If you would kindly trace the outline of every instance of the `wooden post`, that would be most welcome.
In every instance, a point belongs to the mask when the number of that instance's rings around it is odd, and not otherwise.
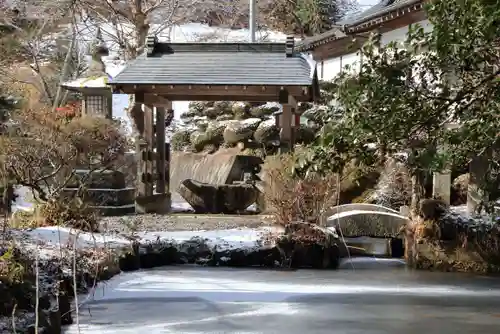
[[[149,196],[153,195],[154,173],[154,166],[153,159],[155,144],[154,146],[155,141],[153,127],[154,127],[153,116],[153,107],[150,105],[143,104],[144,118],[144,140],[146,144],[146,148],[144,151],[143,158],[145,165],[145,172],[143,175],[144,181],[142,181],[146,183],[145,191],[145,195]]]
[[[110,89],[109,93],[106,93],[106,106],[107,110],[105,112],[105,117],[108,119],[112,119],[112,110],[113,96],[111,91]]]
[[[295,98],[287,93],[286,102],[282,104],[283,112],[282,117],[282,121],[280,135],[280,141],[282,145],[280,152],[281,153],[293,152],[294,148],[294,127],[292,123],[292,119],[294,116],[296,109],[296,102]]]
[[[130,107],[130,113],[134,124],[132,125],[135,127],[136,133],[135,139],[137,168],[137,197],[141,197],[146,196],[147,190],[147,183],[145,177],[147,170],[145,162],[143,158],[146,153],[147,149],[147,144],[144,140],[144,113],[142,109],[142,104],[144,101],[144,94],[135,94],[134,98]]]
[[[156,114],[156,125],[155,123],[156,134],[156,193],[163,194],[169,191],[166,188],[166,166],[165,125],[165,114],[166,112],[163,106],[155,106]]]

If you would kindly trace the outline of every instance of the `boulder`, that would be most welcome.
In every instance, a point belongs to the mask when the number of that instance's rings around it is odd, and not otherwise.
[[[239,212],[244,210],[257,200],[259,191],[254,186],[246,184],[211,184],[199,182],[191,179],[187,179],[182,181],[178,189],[178,193],[192,206],[196,213],[211,213],[215,214],[222,213],[230,214]]]
[[[275,120],[270,120],[261,122],[255,131],[254,136],[255,141],[260,144],[265,146],[269,146],[276,142],[279,142],[279,136],[280,130],[275,124]]]
[[[189,112],[196,116],[202,116],[205,109],[213,106],[214,104],[214,102],[202,101],[190,101],[189,104],[188,108]]]
[[[193,131],[187,130],[179,130],[174,133],[171,138],[171,149],[175,151],[184,151],[188,148],[190,147],[191,143],[190,136]]]
[[[226,121],[211,121],[208,125],[206,130],[207,134],[212,140],[214,142],[221,144],[224,140],[223,136],[225,128],[227,127],[228,122]]]
[[[257,128],[258,124],[254,124],[257,122],[250,120],[257,120],[255,119],[247,119],[249,120],[241,121],[237,120],[229,121],[228,122],[223,134],[224,142],[229,145],[235,145],[239,142],[242,142],[252,138],[254,130]]]
[[[199,152],[203,150],[204,147],[210,143],[210,142],[206,134],[206,133],[197,130],[197,131],[192,132],[190,136],[190,140],[192,147],[195,152]]]
[[[264,119],[269,118],[275,112],[280,110],[280,107],[276,104],[264,104],[264,105],[253,107],[250,110],[250,115],[253,117]]]
[[[248,117],[251,106],[249,103],[243,102],[236,102],[232,104],[231,111],[233,116],[238,119],[243,119]]]
[[[311,267],[317,269],[333,269],[338,267],[340,258],[339,238],[336,232],[332,229],[324,228],[312,223],[304,222],[293,222],[286,225],[284,235],[278,239],[276,246],[280,251],[283,260],[289,264],[283,263],[283,265],[296,268],[301,267]]]
[[[325,105],[311,105],[309,109],[305,110],[302,114],[302,116],[311,121],[317,124],[321,124],[324,122],[324,118],[327,114],[329,107]]]
[[[305,145],[312,143],[315,139],[315,133],[314,129],[305,125],[300,125],[296,130],[296,143],[303,144],[307,144]]]
[[[399,161],[392,157],[387,159],[375,188],[374,201],[378,204],[398,210],[402,206],[410,204],[411,190],[411,178],[410,173],[404,162]]]
[[[467,201],[467,190],[470,176],[469,173],[468,173],[457,176],[453,181],[451,189],[451,203],[456,206],[459,205],[465,204]]]
[[[229,114],[224,114],[216,117],[216,121],[222,121],[233,120],[234,118],[234,116]]]

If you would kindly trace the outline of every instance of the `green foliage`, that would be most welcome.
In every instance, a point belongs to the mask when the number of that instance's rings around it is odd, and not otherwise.
[[[361,50],[363,61],[360,72],[345,71],[334,80],[328,90],[334,94],[335,102],[329,110],[330,118],[322,128],[308,157],[298,161],[299,170],[329,171],[338,172],[353,158],[368,164],[376,162],[376,153],[384,157],[388,153],[405,153],[405,160],[412,175],[420,175],[425,172],[442,170],[448,164],[467,161],[476,156],[486,153],[493,162],[492,147],[498,146],[500,125],[499,110],[500,93],[498,84],[500,45],[500,3],[483,0],[433,0],[426,5],[428,18],[433,25],[432,31],[428,32],[418,25],[411,26],[404,43],[393,42],[381,47],[378,36],[372,36]],[[449,130],[449,124],[460,124],[455,129]],[[332,119],[339,114],[343,115],[341,121]]]
[[[3,249],[3,253],[0,257],[0,281],[4,283],[17,283],[22,281],[24,275],[25,269],[21,262],[16,259],[15,252],[14,248],[8,248],[4,250]]]

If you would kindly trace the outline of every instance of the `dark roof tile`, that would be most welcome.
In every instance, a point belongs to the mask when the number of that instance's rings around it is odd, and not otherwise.
[[[315,65],[310,64],[305,55],[294,53],[291,57],[287,57],[284,43],[196,43],[157,43],[154,48],[153,54],[149,56],[143,54],[128,64],[126,68],[111,81],[110,85],[129,84],[160,84],[223,85],[312,85]]]

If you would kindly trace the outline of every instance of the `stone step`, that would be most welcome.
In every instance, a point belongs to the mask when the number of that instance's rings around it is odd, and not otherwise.
[[[80,169],[75,170],[75,176],[67,183],[67,188],[78,188],[84,181],[86,188],[113,189],[122,189],[126,187],[126,181],[124,173],[117,171],[106,170],[102,171],[94,171],[89,175],[90,170]]]
[[[82,199],[86,202],[101,206],[120,206],[124,205],[133,204],[135,199],[135,188],[131,187],[126,188],[118,189],[94,188],[84,189]],[[63,196],[71,198],[75,196],[78,192],[78,188],[65,188],[62,192]]]
[[[136,213],[135,204],[127,204],[129,205],[115,206],[91,206],[92,208],[96,210],[103,216],[120,216],[134,214]]]

